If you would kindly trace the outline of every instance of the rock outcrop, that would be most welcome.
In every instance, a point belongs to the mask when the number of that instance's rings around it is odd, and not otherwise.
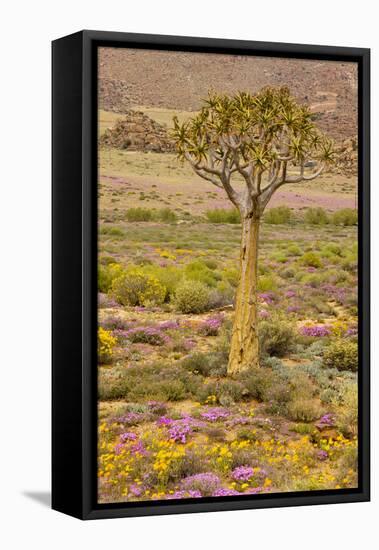
[[[166,127],[151,119],[143,113],[138,111],[128,111],[113,127],[106,130],[100,139],[100,145],[103,146],[133,151],[142,151],[147,152],[149,151],[162,153],[169,152],[174,152],[175,148],[173,143],[170,139]]]

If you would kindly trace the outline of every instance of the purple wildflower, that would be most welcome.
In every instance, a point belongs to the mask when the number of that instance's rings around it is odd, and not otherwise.
[[[120,417],[115,418],[114,420],[119,423],[128,426],[136,425],[142,422],[149,420],[151,415],[144,413],[129,412],[124,415]]]
[[[327,459],[328,458],[328,454],[327,451],[323,450],[319,450],[317,453],[317,458],[321,461],[323,461]]]
[[[200,491],[196,490],[192,490],[184,491],[186,490],[182,490],[180,491],[176,491],[175,493],[167,495],[166,498],[169,499],[174,499],[193,498],[198,498],[202,497],[202,495]]]
[[[302,335],[306,336],[317,337],[325,337],[330,335],[331,333],[331,329],[329,326],[325,325],[315,325],[311,326],[308,325],[301,327],[300,331]]]
[[[162,415],[167,411],[167,407],[165,403],[158,401],[149,401],[148,404],[149,409],[152,414],[158,414]]]
[[[200,324],[199,330],[200,334],[202,334],[206,336],[214,336],[218,335],[220,327],[221,327],[223,321],[223,317],[219,316],[218,317],[210,318],[209,318]]]
[[[172,420],[169,426],[169,438],[177,442],[182,443],[186,443],[188,436],[196,429],[203,426],[203,422],[199,421],[188,415],[180,419],[176,420]]]
[[[163,334],[160,330],[154,327],[136,327],[123,332],[123,338],[133,343],[145,343],[158,346],[166,344],[169,340],[167,336]]]
[[[241,493],[233,489],[221,488],[217,489],[216,489],[212,495],[213,496],[215,497],[232,496],[240,495]]]
[[[201,413],[201,417],[207,420],[207,421],[214,422],[218,420],[227,418],[230,414],[231,413],[227,410],[221,407],[213,407],[215,408],[210,408],[206,411]]]
[[[147,456],[148,453],[143,444],[140,440],[139,442],[135,443],[131,448],[130,446],[130,450],[133,455],[136,455]]]
[[[176,423],[170,427],[169,432],[169,436],[173,441],[182,443],[186,443],[187,439],[187,436],[191,433],[191,429],[190,426]]]
[[[141,496],[143,489],[139,486],[136,484],[132,484],[129,489],[132,494],[137,497]]]
[[[158,326],[159,329],[162,330],[169,330],[178,329],[180,326],[179,321],[175,320],[166,320],[168,321],[161,322]]]
[[[191,490],[200,491],[203,496],[209,496],[213,494],[219,487],[221,482],[218,476],[211,472],[205,472],[196,474],[183,479],[181,483],[182,489],[187,490]]]
[[[226,425],[229,427],[233,427],[237,425],[243,425],[250,424],[252,420],[251,417],[243,416],[237,416],[228,420],[227,419]]]
[[[235,468],[232,473],[232,478],[237,481],[247,481],[251,479],[254,475],[254,470],[252,467],[246,466],[240,466],[236,468]]]
[[[166,416],[161,416],[156,422],[158,426],[163,426],[170,425],[173,423],[173,419],[170,418]]]
[[[322,416],[316,424],[316,427],[321,430],[326,427],[330,427],[334,426],[335,422],[335,420],[332,414],[330,413],[326,413],[326,414]]]
[[[135,433],[131,432],[126,432],[122,434],[121,433],[120,438],[121,442],[124,443],[128,441],[134,441],[137,439],[137,435]]]
[[[121,453],[124,448],[124,444],[123,443],[119,443],[115,445],[114,448],[115,455],[119,455]]]
[[[264,292],[266,293],[260,293],[258,294],[258,298],[263,302],[269,305],[273,303],[274,301],[274,294],[269,292]]]

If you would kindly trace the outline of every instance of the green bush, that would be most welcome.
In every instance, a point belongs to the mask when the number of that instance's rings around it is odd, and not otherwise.
[[[218,224],[222,223],[237,224],[241,223],[240,215],[237,209],[233,208],[231,209],[218,209],[206,210],[205,214],[209,222]]]
[[[288,223],[292,221],[293,217],[292,211],[288,207],[284,206],[278,206],[268,210],[264,217],[264,222],[271,224],[284,224]]]
[[[260,346],[260,350],[262,354],[266,354],[271,356],[282,357],[292,351],[297,339],[297,334],[293,323],[280,316],[274,316],[267,320],[261,320],[258,327]]]
[[[358,369],[358,347],[357,342],[347,339],[339,338],[332,341],[328,347],[325,350],[323,354],[323,365],[327,368],[336,368],[340,371],[349,371],[356,372]]]
[[[170,208],[166,207],[158,210],[154,213],[153,217],[160,221],[164,223],[172,223],[176,221],[177,217],[176,213],[172,210]]]
[[[217,381],[213,381],[199,386],[196,396],[199,402],[204,403],[209,402],[209,398],[211,397],[215,398],[215,402],[223,406],[230,407],[233,403],[241,401],[244,397],[244,386],[240,381],[227,379],[222,379]]]
[[[287,414],[290,419],[299,422],[312,422],[317,419],[322,415],[322,410],[317,401],[309,399],[298,399],[289,403],[287,407]]]
[[[126,214],[126,219],[130,222],[151,221],[153,218],[153,211],[147,208],[137,207],[135,208],[131,208],[127,210],[126,211],[125,216]]]
[[[108,293],[112,285],[114,279],[118,277],[123,273],[123,269],[121,265],[116,263],[110,263],[106,265],[99,264],[98,269],[98,290],[104,293]]]
[[[128,401],[152,400],[161,401],[176,401],[189,398],[195,396],[201,384],[202,377],[194,375],[178,366],[169,365],[161,363],[146,365],[142,368],[139,366],[132,366],[127,369],[123,367],[111,369],[102,369],[99,376],[99,398],[104,400],[111,399],[128,399]]]
[[[304,221],[309,224],[316,225],[324,225],[329,223],[329,217],[326,211],[321,207],[317,207],[313,208],[308,208],[305,213],[304,217]]]
[[[344,390],[342,397],[342,410],[338,418],[338,427],[345,436],[350,437],[357,435],[358,427],[358,397],[357,384],[354,382],[353,384],[349,384]]]
[[[193,281],[185,279],[179,283],[176,289],[174,301],[177,309],[183,313],[202,313],[208,309],[209,303],[210,292],[207,286],[202,282],[194,280]]]
[[[340,257],[341,255],[342,257],[342,250],[341,246],[335,243],[328,243],[322,250],[321,252],[327,256],[331,255]]]
[[[146,306],[152,304],[160,304],[164,301],[166,294],[166,288],[154,277],[145,273],[139,268],[131,268],[113,280],[112,287],[112,292],[118,302],[124,305],[133,306]]]
[[[227,280],[230,285],[235,288],[237,287],[239,280],[239,270],[235,268],[227,268],[223,270],[222,274],[223,278]]]
[[[268,399],[269,392],[274,382],[274,375],[271,369],[267,368],[250,368],[249,370],[241,374],[239,378],[245,389],[247,396],[262,402]]]
[[[299,246],[295,244],[290,244],[287,249],[287,253],[291,256],[301,256],[302,252]]]
[[[332,219],[332,223],[336,225],[350,226],[357,225],[358,221],[358,214],[357,210],[349,208],[345,208],[337,211],[333,213]]]
[[[185,275],[187,279],[200,282],[208,286],[212,287],[216,287],[217,281],[221,279],[221,275],[217,272],[209,268],[204,262],[200,260],[196,260],[186,265],[185,270]]]
[[[215,308],[219,308],[227,305],[231,305],[233,302],[235,290],[227,281],[221,281],[217,283],[216,288],[212,289],[210,293],[209,300],[209,306],[211,309]]]
[[[228,360],[229,345],[226,353],[221,349],[222,345],[218,347],[219,351],[214,351],[210,353],[195,352],[184,359],[181,364],[184,369],[195,374],[199,374],[205,377],[210,376],[217,376],[222,377],[226,375],[227,362]]]
[[[208,354],[205,354],[200,352],[196,352],[191,355],[185,358],[182,362],[182,366],[187,370],[191,372],[196,374],[200,374],[203,376],[209,376],[212,367],[212,363]]]
[[[144,273],[157,279],[162,286],[165,287],[166,291],[164,301],[169,302],[173,298],[176,288],[180,281],[183,277],[183,270],[173,265],[166,266],[152,265],[147,265],[142,268]]]
[[[308,252],[307,252],[301,256],[300,261],[303,265],[310,267],[318,268],[322,267],[322,263],[319,256],[315,253],[310,251]]]
[[[258,277],[258,282],[257,286],[258,292],[264,292],[276,290],[277,286],[277,282],[275,277],[272,275],[262,275]]]
[[[313,288],[319,288],[325,281],[328,277],[327,273],[322,274],[316,273],[305,273],[301,278],[301,282],[306,285],[310,286]]]
[[[204,260],[204,264],[210,269],[213,270],[217,269],[218,265],[217,261],[211,258],[209,259]]]
[[[115,237],[123,237],[125,234],[122,228],[115,226],[106,225],[102,225],[100,229],[100,234],[105,235],[107,235]]]

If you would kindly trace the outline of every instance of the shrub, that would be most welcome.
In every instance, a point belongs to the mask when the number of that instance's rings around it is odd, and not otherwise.
[[[200,403],[218,403],[225,407],[229,407],[234,403],[242,400],[244,396],[244,386],[239,380],[222,379],[221,380],[213,381],[199,386],[196,395],[196,397]]]
[[[239,280],[239,270],[235,268],[226,268],[222,273],[224,279],[233,287],[237,287]]]
[[[271,224],[284,224],[288,223],[292,220],[293,216],[291,211],[289,207],[283,206],[278,206],[268,210],[264,218],[264,222]]]
[[[288,413],[288,417],[292,420],[300,422],[311,422],[319,418],[322,414],[322,410],[316,400],[301,399],[293,401],[289,403],[287,409]]]
[[[175,293],[175,304],[177,309],[183,313],[201,313],[207,310],[209,302],[209,290],[207,286],[199,281],[182,280],[177,287]]]
[[[274,375],[271,369],[265,368],[252,368],[247,371],[241,374],[239,378],[245,389],[248,396],[261,402],[265,401],[268,397],[269,391],[272,386],[274,379]]]
[[[304,265],[310,267],[318,268],[322,267],[322,263],[319,257],[316,253],[310,251],[303,254],[304,255],[300,258],[300,262]]]
[[[116,315],[111,315],[99,321],[100,326],[104,329],[107,330],[128,330],[130,327],[130,322],[127,321],[121,318],[120,316]]]
[[[209,376],[212,365],[209,359],[210,359],[208,355],[200,352],[196,352],[191,355],[185,358],[182,362],[182,366],[187,370],[191,372],[196,374],[200,374],[204,376]]]
[[[299,246],[295,244],[292,244],[288,246],[287,251],[289,255],[294,256],[301,256],[302,252]]]
[[[137,208],[131,208],[127,210],[126,211],[125,216],[126,214],[126,219],[130,222],[151,221],[153,218],[153,214],[152,210],[145,208],[139,207],[135,207]]]
[[[290,430],[294,432],[303,435],[312,435],[315,430],[315,426],[311,424],[301,423],[299,423]]]
[[[235,292],[232,286],[228,282],[224,281],[221,281],[217,283],[216,287],[210,291],[209,301],[209,305],[210,309],[217,308],[232,304],[233,302]]]
[[[304,217],[304,221],[309,224],[316,225],[324,225],[329,223],[329,217],[326,211],[321,207],[317,207],[313,208],[308,208],[305,213]]]
[[[121,265],[116,263],[110,263],[106,265],[100,264],[98,268],[98,291],[104,293],[108,293],[112,285],[114,279],[118,277],[123,273],[123,269]]]
[[[122,275],[113,280],[112,287],[112,291],[116,299],[123,305],[138,306],[144,306],[152,304],[158,304],[162,303],[166,295],[166,288],[155,277],[145,274],[141,268],[131,268],[123,273]]]
[[[136,327],[123,332],[123,338],[124,338],[132,343],[145,343],[158,346],[162,345],[167,342],[167,337],[159,329],[152,327]]]
[[[155,217],[160,221],[166,223],[172,223],[176,221],[177,217],[176,213],[172,210],[168,207],[157,210],[154,217]]]
[[[216,376],[222,376],[226,374],[227,354],[226,356],[221,352],[204,353],[200,352],[195,352],[184,359],[181,363],[184,369],[193,373],[202,375],[206,377],[211,375]]]
[[[324,352],[323,357],[323,365],[327,368],[336,368],[340,371],[349,371],[356,372],[358,368],[358,343],[350,339],[338,338],[330,343]]]
[[[168,266],[148,265],[143,267],[143,271],[144,273],[157,279],[162,286],[165,287],[166,291],[164,301],[169,302],[172,298],[174,294],[175,290],[183,275],[181,269],[175,266]]]
[[[260,277],[259,275],[257,287],[258,292],[266,292],[276,290],[277,286],[277,282],[275,277],[272,275],[261,275]]]
[[[282,357],[291,351],[296,341],[297,337],[294,325],[283,317],[279,316],[273,316],[268,320],[261,320],[259,324],[259,337],[261,353],[273,356]]]
[[[201,335],[208,336],[217,336],[222,325],[223,319],[221,316],[219,316],[215,317],[209,318],[202,322],[199,328],[199,332]]]
[[[342,401],[343,406],[342,411],[338,419],[338,427],[345,436],[349,437],[357,435],[358,425],[358,394],[356,382],[348,385],[343,392]]]
[[[324,248],[323,246],[322,252],[327,256],[331,255],[336,256],[342,256],[342,250],[341,246],[335,243],[328,243]]]
[[[110,331],[107,331],[101,327],[98,330],[98,348],[97,346],[98,354],[98,360],[100,364],[106,364],[112,362],[113,353],[113,349],[116,343],[116,339],[112,335]]]
[[[211,287],[215,287],[218,281],[221,277],[218,273],[208,267],[203,261],[197,260],[186,265],[185,270],[186,278],[195,281],[199,281]]]
[[[181,488],[188,491],[194,491],[198,492],[202,496],[210,496],[221,486],[221,481],[218,476],[211,472],[203,472],[205,473],[200,473],[184,478],[181,483]]]
[[[230,209],[217,209],[207,210],[205,213],[207,218],[209,222],[218,224],[223,223],[238,224],[241,222],[239,213],[237,209],[234,208]]]
[[[211,259],[204,260],[204,264],[210,269],[212,270],[217,269],[218,265],[218,264],[215,259],[209,258]]]
[[[102,369],[99,376],[99,393],[100,399],[127,399],[132,402],[152,400],[157,401],[176,401],[196,395],[202,379],[187,371],[178,365],[169,365],[161,363],[147,364],[142,368],[139,366],[133,366],[126,368],[122,366],[109,369]]]
[[[221,442],[225,441],[226,439],[226,434],[225,430],[218,426],[210,426],[206,428],[205,432],[208,437],[214,441]]]
[[[336,211],[333,215],[332,220],[333,224],[337,225],[350,226],[357,225],[358,221],[358,212],[354,209],[347,208]]]

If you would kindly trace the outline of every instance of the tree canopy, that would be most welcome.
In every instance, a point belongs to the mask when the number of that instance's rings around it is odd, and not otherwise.
[[[291,94],[287,87],[267,87],[254,95],[247,92],[239,92],[232,96],[210,92],[199,112],[187,121],[180,123],[175,116],[173,134],[179,158],[188,161],[197,174],[214,185],[225,190],[229,198],[243,215],[259,217],[275,191],[284,184],[312,180],[319,176],[326,165],[334,160],[335,155],[333,142],[324,135],[316,126],[313,115],[308,106],[299,104]],[[233,176],[237,174],[241,175],[246,185],[241,191],[233,184]]]

